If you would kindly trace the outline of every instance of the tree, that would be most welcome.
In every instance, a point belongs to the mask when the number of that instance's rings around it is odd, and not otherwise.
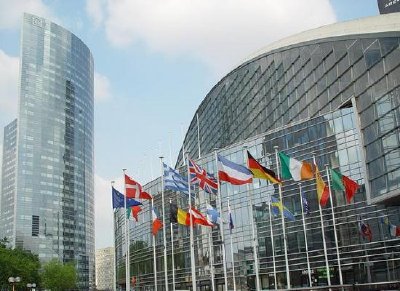
[[[9,287],[8,278],[11,277],[21,277],[21,282],[17,285],[22,286],[26,286],[27,283],[36,283],[39,287],[40,283],[40,275],[39,277],[40,262],[38,256],[20,248],[12,249],[7,247],[8,240],[5,238],[0,240],[0,290]]]
[[[44,288],[49,289],[53,291],[63,290],[76,288],[77,274],[73,263],[68,263],[64,265],[55,259],[46,264],[43,269],[42,278],[42,283]]]

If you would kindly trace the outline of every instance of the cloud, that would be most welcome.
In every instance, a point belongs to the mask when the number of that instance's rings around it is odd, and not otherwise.
[[[104,17],[104,10],[105,0],[87,0],[86,3],[86,11],[89,17],[92,21],[96,27],[100,26],[103,21]]]
[[[21,24],[21,21],[23,13],[26,12],[50,19],[52,14],[49,8],[44,4],[42,0],[0,0],[0,7],[3,9],[0,9],[0,29],[6,29],[19,28]]]
[[[99,73],[95,72],[94,75],[94,95],[95,101],[101,102],[107,100],[111,98],[111,94],[110,87],[111,87],[109,79],[105,76]]]
[[[327,24],[335,21],[335,15],[329,0],[299,0],[295,1],[287,0],[276,1],[270,0],[190,0],[148,0],[144,1],[134,0],[108,0],[107,11],[105,19],[105,28],[108,39],[114,45],[120,47],[127,47],[135,43],[145,43],[151,50],[164,53],[171,56],[187,55],[196,57],[203,61],[218,72],[225,71],[229,68],[248,55],[271,42],[301,31]],[[319,12],[310,14],[310,10]]]
[[[98,175],[95,175],[95,225],[96,249],[101,248],[109,247],[114,245],[113,236],[113,211],[111,201],[111,180],[107,180],[103,178]],[[122,177],[118,179],[115,179],[116,183],[115,185],[116,189],[123,189],[123,182]]]
[[[16,116],[17,112],[18,98],[19,58],[10,56],[9,56],[0,49],[0,114],[6,114],[10,116]]]

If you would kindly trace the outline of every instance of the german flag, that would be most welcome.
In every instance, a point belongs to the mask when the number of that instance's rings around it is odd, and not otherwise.
[[[282,182],[277,176],[274,171],[270,170],[263,166],[254,158],[253,158],[251,154],[247,151],[248,157],[248,167],[249,169],[252,173],[254,178],[264,179],[270,181],[271,183],[275,183],[282,184]]]

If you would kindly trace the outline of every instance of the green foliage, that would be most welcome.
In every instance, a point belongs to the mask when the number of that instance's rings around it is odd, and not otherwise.
[[[27,283],[36,283],[38,287],[40,284],[40,277],[39,272],[40,266],[40,262],[37,255],[33,255],[33,254],[29,252],[18,248],[14,249],[7,248],[8,240],[5,238],[0,241],[0,289],[10,287],[8,281],[8,277],[20,277],[22,281],[16,285],[19,286],[26,286]]]
[[[42,276],[42,281],[43,287],[47,289],[51,289],[52,291],[56,291],[76,288],[77,274],[73,263],[69,263],[64,265],[57,260],[53,260],[44,265]]]

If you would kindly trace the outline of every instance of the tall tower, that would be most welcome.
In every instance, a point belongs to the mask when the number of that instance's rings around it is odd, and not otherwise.
[[[80,289],[88,289],[94,282],[94,156],[93,146],[94,98],[93,87],[94,83],[93,58],[89,49],[78,37],[60,26],[45,19],[29,14],[24,14],[21,41],[21,49],[19,107],[17,122],[11,123],[5,130],[10,140],[9,151],[12,155],[12,139],[16,140],[14,161],[4,150],[4,162],[9,161],[15,164],[15,170],[9,169],[3,164],[3,184],[10,184],[8,188],[2,187],[1,200],[2,208],[0,222],[3,227],[3,232],[9,236],[12,246],[24,248],[38,254],[41,261],[48,261],[55,258],[63,262],[74,262],[78,271]],[[15,181],[10,179],[10,175],[15,175]],[[13,137],[13,125],[17,129]]]

